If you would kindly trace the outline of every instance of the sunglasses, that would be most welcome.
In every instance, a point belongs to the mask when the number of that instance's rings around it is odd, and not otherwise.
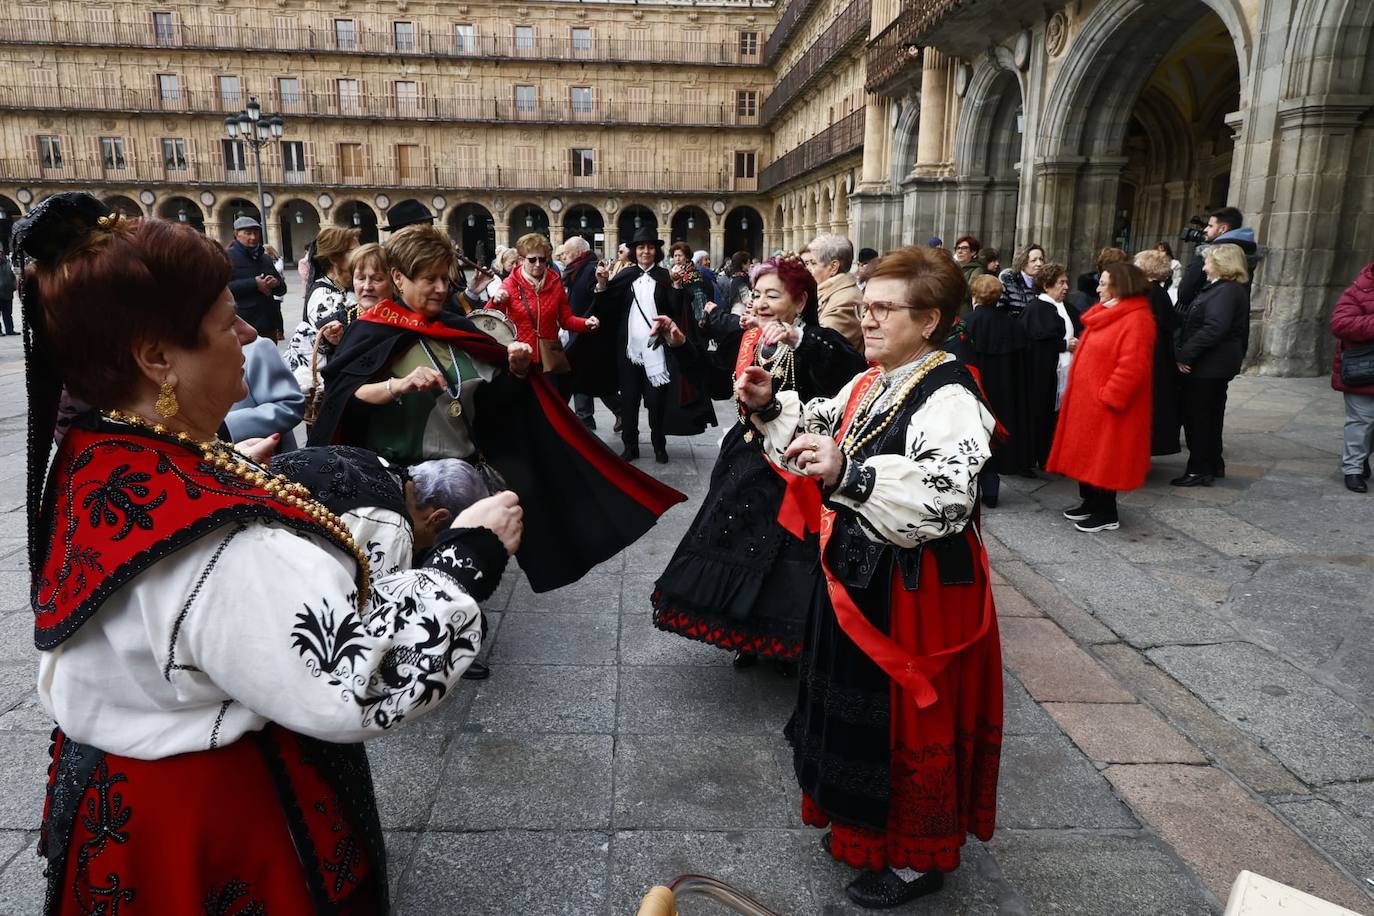
[[[547,257],[539,256],[527,256],[524,260],[528,263],[534,265],[539,264],[548,263],[549,259]]]

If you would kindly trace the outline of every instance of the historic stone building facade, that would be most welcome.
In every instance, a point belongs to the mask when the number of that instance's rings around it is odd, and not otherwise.
[[[849,201],[856,236],[880,247],[972,232],[1004,251],[1035,241],[1075,271],[1089,270],[1098,248],[1116,243],[1135,251],[1165,240],[1183,257],[1178,235],[1190,216],[1227,203],[1242,208],[1264,251],[1254,287],[1251,360],[1261,373],[1314,375],[1328,367],[1332,340],[1325,324],[1335,298],[1374,252],[1374,4],[1349,0],[1084,0],[1055,7],[1031,0],[876,0],[867,64],[867,135],[861,180]]]

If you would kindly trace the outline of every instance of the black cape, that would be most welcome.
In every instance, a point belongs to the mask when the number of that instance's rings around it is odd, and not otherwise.
[[[1032,469],[1036,462],[1035,428],[1025,381],[1027,377],[1028,339],[1020,310],[1005,308],[998,304],[979,305],[964,321],[969,348],[989,407],[1007,432],[1007,438],[1001,448],[996,450],[986,468],[999,473],[1023,473]]]

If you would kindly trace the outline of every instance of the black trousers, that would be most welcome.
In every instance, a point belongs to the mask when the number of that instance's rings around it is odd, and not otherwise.
[[[1186,468],[1186,473],[1213,476],[1222,470],[1223,428],[1229,379],[1201,378],[1195,379],[1186,374],[1182,376],[1180,404],[1182,423],[1189,452]]]
[[[648,414],[651,444],[656,451],[666,448],[666,435],[663,431],[669,386],[657,388],[650,384],[642,366],[636,365],[623,355],[618,358],[620,394],[620,416],[622,424],[622,442],[628,447],[637,447],[639,431],[639,408],[642,399]]]
[[[1083,502],[1084,509],[1092,516],[1106,515],[1113,518],[1117,518],[1117,491],[1103,489],[1080,483],[1079,492]]]
[[[3,325],[3,333],[7,335],[14,333],[15,329],[13,318],[13,293],[0,297],[0,321]]]

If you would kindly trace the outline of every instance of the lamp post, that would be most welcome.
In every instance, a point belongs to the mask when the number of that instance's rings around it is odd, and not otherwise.
[[[261,150],[271,142],[280,142],[284,132],[284,121],[280,115],[273,115],[266,119],[262,118],[261,107],[255,97],[251,97],[245,110],[236,115],[227,116],[224,120],[226,132],[230,138],[248,144],[254,152],[258,204],[260,217],[263,222],[263,244],[267,245],[267,216],[262,178]]]

